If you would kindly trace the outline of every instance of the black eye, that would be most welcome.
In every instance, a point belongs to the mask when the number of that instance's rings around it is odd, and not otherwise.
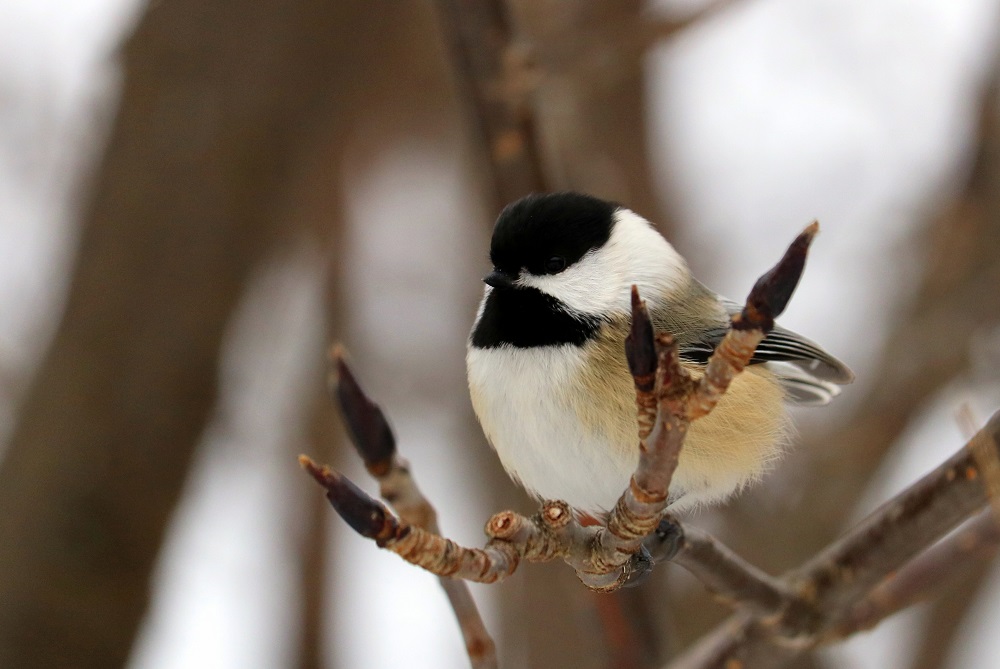
[[[555,256],[548,259],[545,263],[545,269],[548,274],[555,274],[561,272],[566,268],[566,259],[560,256]]]

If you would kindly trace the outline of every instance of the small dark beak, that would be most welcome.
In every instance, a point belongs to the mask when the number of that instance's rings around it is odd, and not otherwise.
[[[501,289],[511,289],[515,287],[514,281],[518,278],[500,270],[495,268],[495,269],[483,278],[483,281],[494,288]]]

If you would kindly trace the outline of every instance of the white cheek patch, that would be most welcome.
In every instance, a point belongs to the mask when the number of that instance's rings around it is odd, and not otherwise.
[[[574,311],[586,315],[602,317],[629,310],[631,284],[639,285],[640,293],[648,296],[667,294],[685,285],[689,273],[685,261],[676,251],[645,219],[626,209],[619,209],[615,214],[615,224],[608,242],[600,248],[591,250],[578,261],[559,274],[535,276],[523,270],[517,284],[535,288],[557,299]]]
[[[617,299],[622,278],[620,269],[616,268],[607,253],[602,253],[603,249],[590,251],[578,261],[559,274],[537,276],[523,271],[517,283],[522,286],[535,288],[558,299],[578,313],[595,316],[604,316],[613,307]]]

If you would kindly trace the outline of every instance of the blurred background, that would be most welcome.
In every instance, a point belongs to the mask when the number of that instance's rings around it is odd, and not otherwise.
[[[464,344],[481,291],[492,221],[504,203],[534,189],[576,189],[615,199],[655,221],[710,287],[739,300],[804,225],[819,218],[823,230],[784,322],[851,364],[859,379],[828,409],[796,411],[797,443],[761,484],[720,509],[700,510],[690,519],[774,575],[793,567],[962,445],[968,423],[983,422],[1000,404],[1000,111],[996,97],[998,0],[441,1],[363,0],[3,0],[0,11],[0,667],[261,668],[467,667],[460,634],[435,579],[357,537],[336,517],[294,459],[302,451],[375,490],[344,438],[324,389],[324,351],[331,340],[345,341],[358,376],[391,417],[402,451],[452,539],[478,546],[485,520],[496,510],[535,508],[498,467],[472,416],[464,381]],[[526,565],[502,586],[473,588],[506,667],[656,667],[726,617],[728,611],[683,572],[668,565],[611,609],[560,564]],[[944,595],[797,665],[803,667],[993,667],[1000,619],[1000,571],[988,565],[969,569]]]

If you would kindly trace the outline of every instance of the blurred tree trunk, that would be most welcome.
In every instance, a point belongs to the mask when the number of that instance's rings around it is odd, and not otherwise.
[[[568,3],[557,0],[509,0],[519,26],[529,46],[524,56],[538,80],[536,99],[538,114],[537,124],[547,178],[557,188],[571,188],[625,204],[651,220],[669,237],[672,225],[655,186],[649,158],[651,152],[647,130],[646,77],[644,63],[651,42],[647,37],[651,30],[650,16],[644,13],[646,3],[637,0],[589,1]]]
[[[260,2],[174,0],[154,3],[124,48],[125,82],[120,111],[87,208],[76,270],[62,324],[24,402],[0,478],[0,667],[110,667],[123,665],[149,600],[149,580],[166,523],[181,490],[192,453],[215,401],[217,357],[227,321],[252,267],[281,236],[275,218],[287,204],[289,183],[300,155],[335,103],[344,70],[334,73],[343,40],[364,38],[340,32],[340,17],[352,4],[307,0],[267,0]]]

